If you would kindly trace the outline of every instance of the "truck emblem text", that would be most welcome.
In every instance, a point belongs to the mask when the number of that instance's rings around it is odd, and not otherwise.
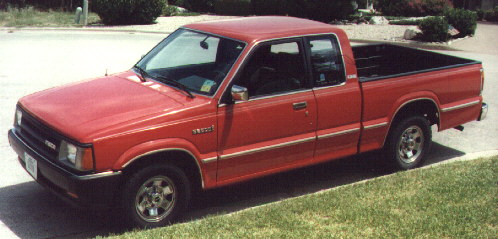
[[[53,143],[47,140],[44,141],[45,145],[46,145],[50,148],[54,150],[56,150],[56,145]]]
[[[210,126],[212,127],[202,128],[192,130],[192,134],[194,135],[206,133],[213,132],[214,130],[214,125]]]

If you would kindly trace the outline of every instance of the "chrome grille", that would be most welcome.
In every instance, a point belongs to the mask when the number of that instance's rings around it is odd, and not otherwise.
[[[35,150],[43,156],[51,160],[56,161],[58,154],[59,148],[61,140],[54,131],[26,112],[27,111],[22,110],[23,116],[21,121],[21,125],[16,125],[16,129],[18,134],[31,148]]]

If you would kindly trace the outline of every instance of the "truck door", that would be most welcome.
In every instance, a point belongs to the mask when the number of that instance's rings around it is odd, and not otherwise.
[[[357,153],[357,146],[360,134],[361,106],[361,92],[357,81],[356,72],[351,72],[351,77],[346,77],[345,67],[339,42],[334,34],[323,35],[308,37],[304,40],[307,45],[309,60],[312,71],[313,92],[314,92],[317,104],[317,141],[315,153],[315,161],[324,161]]]
[[[218,123],[219,129],[218,138],[219,152],[217,184],[221,185],[283,170],[312,160],[316,137],[315,133],[316,125],[316,105],[313,92],[310,86],[309,75],[305,63],[304,45],[301,38],[260,43],[252,51],[235,77],[232,84],[226,90],[224,96],[230,95],[232,85],[247,88],[249,100],[223,104],[218,108]]]

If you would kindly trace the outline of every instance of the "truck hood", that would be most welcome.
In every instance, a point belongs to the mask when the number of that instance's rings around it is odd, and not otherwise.
[[[84,143],[92,140],[91,136],[115,126],[125,124],[130,121],[160,113],[164,113],[183,106],[186,101],[186,97],[174,89],[151,82],[142,82],[121,76],[114,76],[104,77],[53,88],[23,97],[19,102],[23,107],[37,118],[63,134],[74,139]]]

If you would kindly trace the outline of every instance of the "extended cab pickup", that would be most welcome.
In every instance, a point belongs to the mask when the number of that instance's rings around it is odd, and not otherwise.
[[[438,131],[458,127],[467,122],[484,119],[488,109],[481,96],[484,78],[481,62],[393,45],[382,44],[351,47],[345,32],[325,23],[289,17],[249,17],[186,25],[168,36],[148,53],[130,71],[53,88],[26,96],[19,100],[15,115],[14,127],[8,133],[10,144],[19,156],[19,162],[39,183],[76,205],[96,207],[119,206],[127,221],[136,226],[163,226],[188,207],[191,192],[197,189],[210,189],[292,169],[379,149],[395,169],[410,169],[422,164],[431,143],[431,125],[437,125]]]

